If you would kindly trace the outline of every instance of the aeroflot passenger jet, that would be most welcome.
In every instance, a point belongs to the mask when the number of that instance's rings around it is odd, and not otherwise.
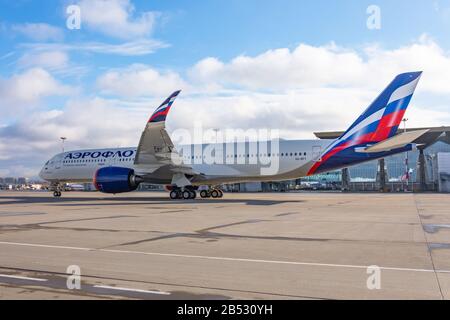
[[[398,75],[341,137],[335,140],[307,140],[291,141],[279,140],[276,145],[272,140],[269,147],[263,149],[259,145],[255,150],[249,142],[217,144],[213,146],[216,151],[216,159],[214,163],[205,163],[205,152],[212,145],[191,145],[182,147],[183,153],[177,151],[165,128],[165,121],[169,111],[180,91],[173,93],[153,114],[146,125],[137,147],[84,150],[79,150],[57,154],[45,164],[40,173],[40,177],[50,182],[56,198],[61,196],[62,184],[71,183],[93,182],[98,191],[115,194],[134,191],[142,182],[165,185],[170,192],[170,199],[194,199],[200,186],[210,187],[200,192],[202,198],[218,198],[224,195],[219,188],[220,184],[260,181],[284,181],[331,171],[396,154],[412,150],[415,146],[414,141],[427,131],[423,130],[397,134],[398,128],[420,78],[422,72],[413,72]],[[269,162],[277,162],[276,170],[269,173],[263,171]]]

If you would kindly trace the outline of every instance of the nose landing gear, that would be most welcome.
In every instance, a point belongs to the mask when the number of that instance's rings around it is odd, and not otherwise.
[[[56,198],[60,198],[62,195],[63,186],[58,183],[56,183],[51,185],[50,190],[53,190],[53,196]]]

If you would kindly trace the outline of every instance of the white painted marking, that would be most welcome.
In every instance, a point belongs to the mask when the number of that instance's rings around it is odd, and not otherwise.
[[[94,287],[99,288],[112,290],[123,291],[134,292],[141,293],[145,293],[163,295],[169,295],[171,294],[167,292],[157,291],[151,291],[139,289],[126,288],[122,287],[118,287],[101,285],[94,285]]]
[[[208,260],[231,261],[237,262],[258,263],[289,265],[314,266],[323,267],[363,269],[366,270],[369,266],[357,265],[331,264],[327,263],[300,262],[292,261],[265,260],[240,258],[222,257],[208,256],[192,255],[165,253],[147,252],[123,250],[86,248],[65,246],[34,244],[27,243],[5,242],[0,241],[0,245],[26,246],[31,247],[39,247],[56,249],[73,250],[112,253],[146,255],[151,256],[158,256],[179,258],[198,259]],[[450,270],[417,269],[415,268],[387,267],[380,266],[380,269],[384,270],[397,271],[444,273],[450,273]]]
[[[375,122],[380,120],[386,110],[386,108],[384,108],[374,113],[362,121],[341,138],[339,141],[345,140],[358,131],[370,125]]]
[[[413,94],[416,88],[421,77],[420,75],[418,78],[405,85],[398,88],[393,92],[387,105],[388,105],[393,102],[396,101],[403,99]]]
[[[21,246],[39,247],[48,248],[65,249],[83,251],[90,251],[95,250],[93,251],[98,251],[98,249],[94,249],[78,247],[62,246],[51,245],[35,244],[26,243],[6,242],[0,242],[0,244],[12,245]]]
[[[40,282],[44,282],[49,281],[46,279],[34,278],[30,277],[18,276],[12,275],[8,275],[0,274],[0,278],[9,278],[23,280],[36,281]]]

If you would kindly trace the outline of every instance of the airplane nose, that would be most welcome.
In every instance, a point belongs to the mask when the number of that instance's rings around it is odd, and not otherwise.
[[[44,167],[40,170],[39,175],[39,177],[44,180],[46,180],[45,168]]]

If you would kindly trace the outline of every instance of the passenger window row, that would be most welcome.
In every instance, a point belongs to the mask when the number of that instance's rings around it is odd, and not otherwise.
[[[227,155],[227,158],[238,158],[246,157],[248,158],[257,156],[258,158],[258,154],[254,155],[255,154],[250,155],[250,154],[245,155],[239,154],[241,155]],[[301,151],[300,153],[281,153],[281,157],[285,157],[302,156],[302,155]],[[274,154],[268,153],[270,154],[259,154],[259,157],[269,157],[276,156],[280,157],[280,153]],[[195,159],[201,159],[203,157],[202,156],[193,156],[190,158]],[[304,151],[303,156],[305,156],[308,154],[305,152]],[[187,159],[190,157],[188,156],[184,156],[185,159]],[[203,156],[204,159],[206,156]]]
[[[62,162],[64,163],[92,163],[105,162],[105,159],[87,159],[85,160],[66,160]],[[123,162],[127,162],[134,161],[134,158],[128,158],[126,159],[118,159],[118,161]]]

